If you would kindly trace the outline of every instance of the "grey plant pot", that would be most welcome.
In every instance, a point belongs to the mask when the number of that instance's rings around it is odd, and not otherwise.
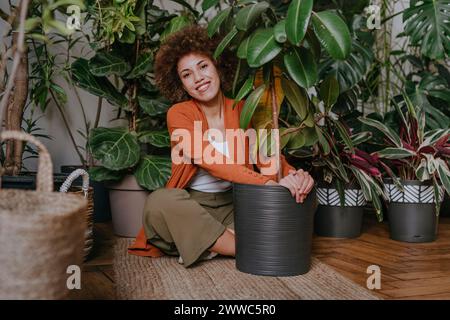
[[[354,186],[345,190],[345,206],[341,206],[338,191],[331,186],[320,185],[317,192],[319,203],[318,209],[315,216],[314,229],[316,235],[325,237],[346,238],[355,238],[360,236],[363,222],[364,208],[366,204],[362,191]]]
[[[127,175],[123,180],[118,183],[110,183],[106,185],[109,191],[111,213],[114,233],[119,236],[126,237],[136,237],[142,225],[142,218],[145,202],[150,192],[139,186],[134,176],[132,175]]]
[[[436,212],[433,192],[431,183],[425,183],[414,180],[405,180],[400,182],[406,187],[405,194],[391,184],[385,184],[385,187],[388,192],[390,198],[390,202],[388,206],[388,210],[390,234],[390,238],[397,241],[418,243],[423,242],[432,242],[437,238],[438,228],[438,216]]]
[[[444,202],[443,202],[441,207],[440,216],[445,217],[450,217],[450,198],[447,193],[445,195]]]
[[[310,270],[314,213],[317,206],[315,191],[312,191],[303,204],[298,204],[287,189],[281,186],[250,185],[233,183],[233,196],[236,243],[236,268],[243,272],[257,275],[274,276],[293,276],[306,273]]]

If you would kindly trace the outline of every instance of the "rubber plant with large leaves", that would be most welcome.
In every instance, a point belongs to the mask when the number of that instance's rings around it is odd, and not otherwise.
[[[154,84],[153,65],[153,58],[162,40],[169,34],[193,22],[195,18],[192,14],[171,14],[152,4],[152,1],[140,0],[123,1],[119,0],[109,0],[100,2],[88,1],[88,10],[93,18],[96,32],[91,46],[95,51],[95,55],[90,59],[80,58],[72,64],[73,79],[78,86],[97,96],[104,98],[117,108],[117,119],[124,118],[128,121],[128,127],[99,127],[91,130],[89,137],[89,147],[92,155],[101,165],[90,169],[90,173],[94,180],[101,181],[110,180],[121,180],[126,174],[134,174],[139,184],[150,191],[164,186],[170,174],[171,164],[169,155],[170,140],[165,121],[166,113],[170,103],[160,95]]]
[[[302,129],[310,128],[309,132],[315,131],[314,111],[310,108],[307,90],[315,86],[319,82],[318,63],[322,47],[332,59],[345,59],[351,54],[352,44],[350,33],[346,24],[338,15],[331,11],[314,12],[312,0],[295,0],[287,4],[276,1],[241,1],[233,2],[232,6],[222,11],[212,19],[208,26],[210,36],[219,31],[227,33],[214,55],[219,56],[226,46],[237,53],[239,61],[234,83],[233,94],[236,101],[246,99],[241,115],[240,124],[242,128],[247,128],[250,122],[255,129],[279,129],[279,137],[258,136],[259,147],[265,144],[269,154],[277,156],[279,150],[288,145],[304,144],[306,135]],[[279,123],[280,107],[285,97],[290,110],[296,113],[300,120],[295,126],[287,125],[280,128]],[[314,140],[315,133],[310,137]]]
[[[383,195],[379,169],[371,164],[370,155],[364,153],[363,164],[357,162],[363,152],[354,147],[370,137],[368,133],[361,133],[353,135],[339,116],[331,111],[339,96],[357,84],[366,73],[373,57],[352,37],[346,23],[336,11],[330,10],[315,12],[312,0],[295,0],[286,5],[275,1],[265,2],[238,1],[235,5],[219,13],[211,22],[208,27],[210,35],[218,31],[228,32],[215,54],[219,55],[224,46],[234,49],[240,59],[236,75],[233,95],[236,101],[246,99],[241,116],[241,127],[246,129],[250,122],[255,129],[279,129],[279,139],[270,139],[266,136],[259,136],[259,147],[264,146],[273,155],[276,150],[284,149],[293,154],[307,147],[306,156],[322,161],[324,176],[338,181],[341,193],[341,202],[344,195],[343,186],[354,179],[365,187],[364,194],[368,201],[374,201],[377,211],[381,215],[381,203],[378,196]],[[358,62],[363,62],[354,67],[359,72],[351,72],[352,78],[345,78],[346,74],[341,71]],[[280,112],[287,114],[286,121],[280,117]],[[349,156],[341,161],[342,154]],[[286,108],[280,109],[282,103]]]

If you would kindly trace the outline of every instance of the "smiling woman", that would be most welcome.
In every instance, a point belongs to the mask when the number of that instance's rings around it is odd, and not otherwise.
[[[190,54],[195,53],[208,58],[215,67],[220,80],[220,84],[224,92],[230,91],[237,64],[237,58],[229,50],[225,50],[216,60],[212,59],[213,54],[217,46],[222,39],[218,36],[209,38],[205,29],[197,25],[193,25],[185,28],[170,36],[160,48],[155,59],[155,81],[161,93],[174,103],[184,101],[190,99],[189,95],[183,87],[182,81],[179,74],[179,62],[180,58]]]
[[[179,255],[179,260],[186,268],[199,260],[212,258],[218,254],[229,256],[235,256],[234,217],[232,183],[261,185],[268,184],[279,185],[288,188],[297,202],[303,202],[306,196],[312,189],[314,182],[307,172],[301,170],[297,171],[281,156],[282,178],[277,184],[275,175],[270,176],[261,174],[266,165],[256,159],[257,172],[250,160],[248,142],[244,140],[236,148],[227,138],[223,141],[214,140],[207,134],[209,129],[219,130],[224,137],[227,129],[240,130],[240,115],[244,104],[242,100],[233,108],[234,100],[226,97],[224,93],[229,91],[235,71],[236,58],[225,50],[217,60],[212,56],[221,38],[209,38],[205,29],[199,26],[190,26],[168,37],[157,53],[154,64],[156,84],[162,94],[175,103],[167,112],[167,125],[171,136],[172,158],[172,175],[164,188],[159,189],[150,194],[146,202],[143,214],[143,227],[135,242],[130,248],[130,253],[143,256],[157,256],[162,254]],[[201,161],[203,156],[195,154],[197,149],[206,149],[220,153],[227,158],[226,163],[212,163],[208,161]],[[184,147],[181,151],[177,148],[180,131],[186,132],[190,138],[183,142]],[[174,162],[175,152],[179,152],[188,160],[181,163]],[[236,154],[245,154],[245,162],[238,161]],[[242,147],[244,151],[236,150]]]

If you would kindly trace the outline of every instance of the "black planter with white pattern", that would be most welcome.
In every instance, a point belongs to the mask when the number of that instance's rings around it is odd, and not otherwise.
[[[345,206],[341,206],[339,195],[337,190],[331,185],[326,185],[322,184],[317,190],[317,194],[319,205],[315,216],[314,227],[315,233],[319,236],[341,238],[354,238],[359,236],[361,232],[363,220],[364,208],[366,201],[361,190],[354,186],[349,186],[345,191]]]
[[[385,189],[389,195],[390,201],[388,208],[388,219],[390,231],[390,238],[398,241],[419,243],[422,242],[431,242],[435,240],[437,236],[438,226],[438,215],[436,211],[434,191],[431,182],[422,182],[415,180],[403,180],[401,182],[404,188],[404,192],[399,189],[392,183],[385,183]],[[442,191],[439,202],[443,197]]]

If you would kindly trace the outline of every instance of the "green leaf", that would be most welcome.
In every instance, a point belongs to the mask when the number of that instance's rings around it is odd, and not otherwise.
[[[383,207],[379,196],[377,193],[377,189],[371,183],[371,193],[372,203],[376,212],[377,217],[379,222],[380,222],[383,220],[382,209]]]
[[[140,162],[135,173],[136,180],[140,186],[149,190],[155,190],[159,188],[164,187],[167,181],[171,174],[171,160],[169,157],[165,157],[152,155],[145,155]]]
[[[360,144],[368,141],[372,139],[372,135],[373,136],[371,132],[360,132],[362,133],[355,134],[350,137],[354,146],[356,146]]]
[[[305,145],[306,141],[306,139],[304,133],[301,131],[299,131],[291,136],[288,143],[288,148],[291,149],[297,149],[301,148]]]
[[[442,159],[436,159],[436,163],[438,164],[437,169],[438,175],[441,182],[443,186],[449,195],[450,195],[450,171],[446,162]]]
[[[420,165],[417,168],[415,172],[417,179],[418,179],[423,182],[430,179],[430,176],[428,172],[427,160],[423,158],[422,157]]]
[[[430,131],[429,131],[424,134],[424,140],[422,144],[420,145],[418,149],[419,149],[425,146],[434,145],[439,139],[448,134],[450,134],[450,129],[438,129]]]
[[[114,74],[121,76],[130,71],[131,67],[130,64],[117,54],[112,52],[97,52],[95,56],[88,63],[91,73],[96,76],[108,76]]]
[[[72,78],[75,84],[79,87],[86,90],[92,94],[104,98],[114,105],[122,108],[127,109],[128,99],[117,90],[109,81],[106,77],[96,77],[89,72],[88,60],[80,58],[71,64],[71,72]]]
[[[336,189],[338,192],[341,207],[344,207],[345,205],[345,191],[344,186],[341,180],[339,179],[335,179],[336,187]]]
[[[250,94],[245,102],[245,103],[241,112],[240,119],[240,128],[245,129],[247,129],[250,123],[252,117],[259,102],[260,101],[266,87],[264,84],[257,88]]]
[[[306,89],[310,88],[316,83],[318,79],[317,66],[314,57],[310,51],[302,47],[303,48],[294,48],[284,55],[284,62],[286,67],[289,74],[296,83],[302,87]]]
[[[223,51],[230,43],[233,39],[238,33],[238,31],[234,26],[231,31],[224,37],[217,47],[213,55],[214,59],[217,59]]]
[[[432,59],[443,59],[450,50],[450,33],[449,16],[450,0],[424,0],[422,1],[411,1],[411,5],[403,13],[403,20],[405,23],[404,33],[408,35],[413,46],[420,46],[422,54]]]
[[[232,108],[234,109],[236,104],[247,96],[247,94],[251,92],[252,88],[253,88],[254,76],[249,76],[249,77],[242,86],[234,99],[233,107]]]
[[[167,130],[162,130],[160,131],[148,131],[140,132],[138,138],[140,142],[144,143],[148,143],[156,147],[162,148],[166,147],[170,147],[170,136]]]
[[[276,57],[283,48],[276,42],[273,30],[273,28],[267,28],[265,29],[258,29],[252,36],[248,45],[247,56],[248,63],[251,68],[257,68],[267,63]]]
[[[331,108],[336,102],[339,95],[339,84],[335,77],[331,76],[329,76],[321,83],[320,88],[320,92],[319,90],[320,98],[322,99],[327,110],[330,110]]]
[[[169,101],[162,97],[156,98],[156,99],[148,95],[144,94],[141,94],[137,97],[139,105],[145,113],[151,116],[153,116],[166,113],[171,104]]]
[[[171,19],[169,24],[168,26],[161,35],[160,38],[160,42],[164,42],[168,36],[182,29],[187,26],[191,25],[192,23],[190,19],[186,16],[184,15],[180,15],[182,16],[178,16]]]
[[[414,156],[416,155],[416,153],[407,149],[403,148],[393,148],[389,147],[384,149],[377,152],[377,153],[380,158],[393,159],[402,159]]]
[[[147,1],[141,1],[136,3],[135,15],[140,19],[134,23],[136,30],[137,35],[140,36],[144,35],[146,32],[146,13]]]
[[[288,129],[283,127],[281,128],[280,129],[280,148],[281,150],[284,149],[289,142],[290,138],[295,134],[293,132],[285,134],[285,131]]]
[[[307,29],[311,15],[312,11],[313,4],[313,0],[293,0],[289,6],[287,13],[286,20],[286,33],[289,40],[292,44],[297,45],[302,41],[306,34]]]
[[[338,81],[340,89],[340,92],[348,91],[358,84],[366,75],[373,66],[374,55],[371,49],[355,40],[353,41],[351,54],[344,60],[336,60],[331,57],[326,57],[319,67],[319,74],[323,77],[330,75],[334,76]]]
[[[318,127],[317,126],[315,127],[318,138],[318,140],[319,144],[322,148],[324,155],[328,155],[330,153],[331,149],[331,148],[327,140],[324,136],[322,130]]]
[[[205,11],[206,11],[211,8],[217,5],[220,1],[221,0],[204,0],[202,3],[202,10]]]
[[[137,139],[136,134],[131,132],[124,128],[107,128],[99,127],[91,130],[89,138],[89,147],[95,160],[100,161],[103,166],[111,170],[119,170],[131,167],[137,164],[140,158],[140,148]]]
[[[271,6],[267,2],[263,1],[256,4],[249,5],[238,11],[235,20],[235,24],[238,30],[246,31],[255,23],[256,19],[260,17],[263,12],[267,10]]]
[[[372,193],[370,184],[368,178],[370,178],[364,171],[352,165],[351,164],[350,168],[358,182],[360,186],[366,201],[372,201]]]
[[[290,104],[295,111],[297,113],[301,120],[303,120],[307,117],[308,113],[309,100],[307,93],[304,89],[300,87],[294,82],[283,77],[282,76],[281,81],[282,89]]]
[[[439,184],[435,175],[432,176],[433,180],[433,187],[435,203],[436,215],[438,215],[440,211],[441,203],[441,191],[440,193],[441,188]]]
[[[312,146],[318,142],[318,137],[314,127],[307,127],[302,130],[305,136],[305,146],[308,147]]]
[[[208,30],[208,36],[211,37],[217,32],[222,24],[229,15],[232,9],[233,8],[229,7],[218,14],[208,23],[207,32]]]
[[[238,58],[243,59],[247,59],[248,51],[248,47],[250,42],[251,36],[248,37],[242,41],[238,48],[237,55]]]
[[[339,121],[334,121],[337,131],[338,132],[346,147],[353,153],[354,153],[354,146],[352,141],[346,129],[343,124]]]
[[[344,21],[337,15],[329,11],[324,11],[317,13],[313,13],[312,20],[315,34],[324,48],[333,58],[342,60],[347,58],[351,51],[351,38],[349,30]]]
[[[280,20],[274,27],[274,32],[275,40],[280,43],[284,43],[287,39],[286,30],[285,28],[286,20]]]
[[[403,145],[401,140],[399,136],[396,132],[379,121],[373,119],[360,117],[359,116],[358,120],[367,125],[375,128],[381,131],[394,145],[398,147],[402,147]]]
[[[124,171],[120,171],[110,170],[104,167],[92,167],[88,169],[89,177],[94,181],[100,182],[105,181],[118,181],[122,179],[126,174],[126,172]]]
[[[144,75],[152,68],[153,56],[151,52],[144,52],[146,53],[141,53],[138,58],[136,64],[129,74],[127,74],[126,78],[128,79],[132,79],[137,78]]]

